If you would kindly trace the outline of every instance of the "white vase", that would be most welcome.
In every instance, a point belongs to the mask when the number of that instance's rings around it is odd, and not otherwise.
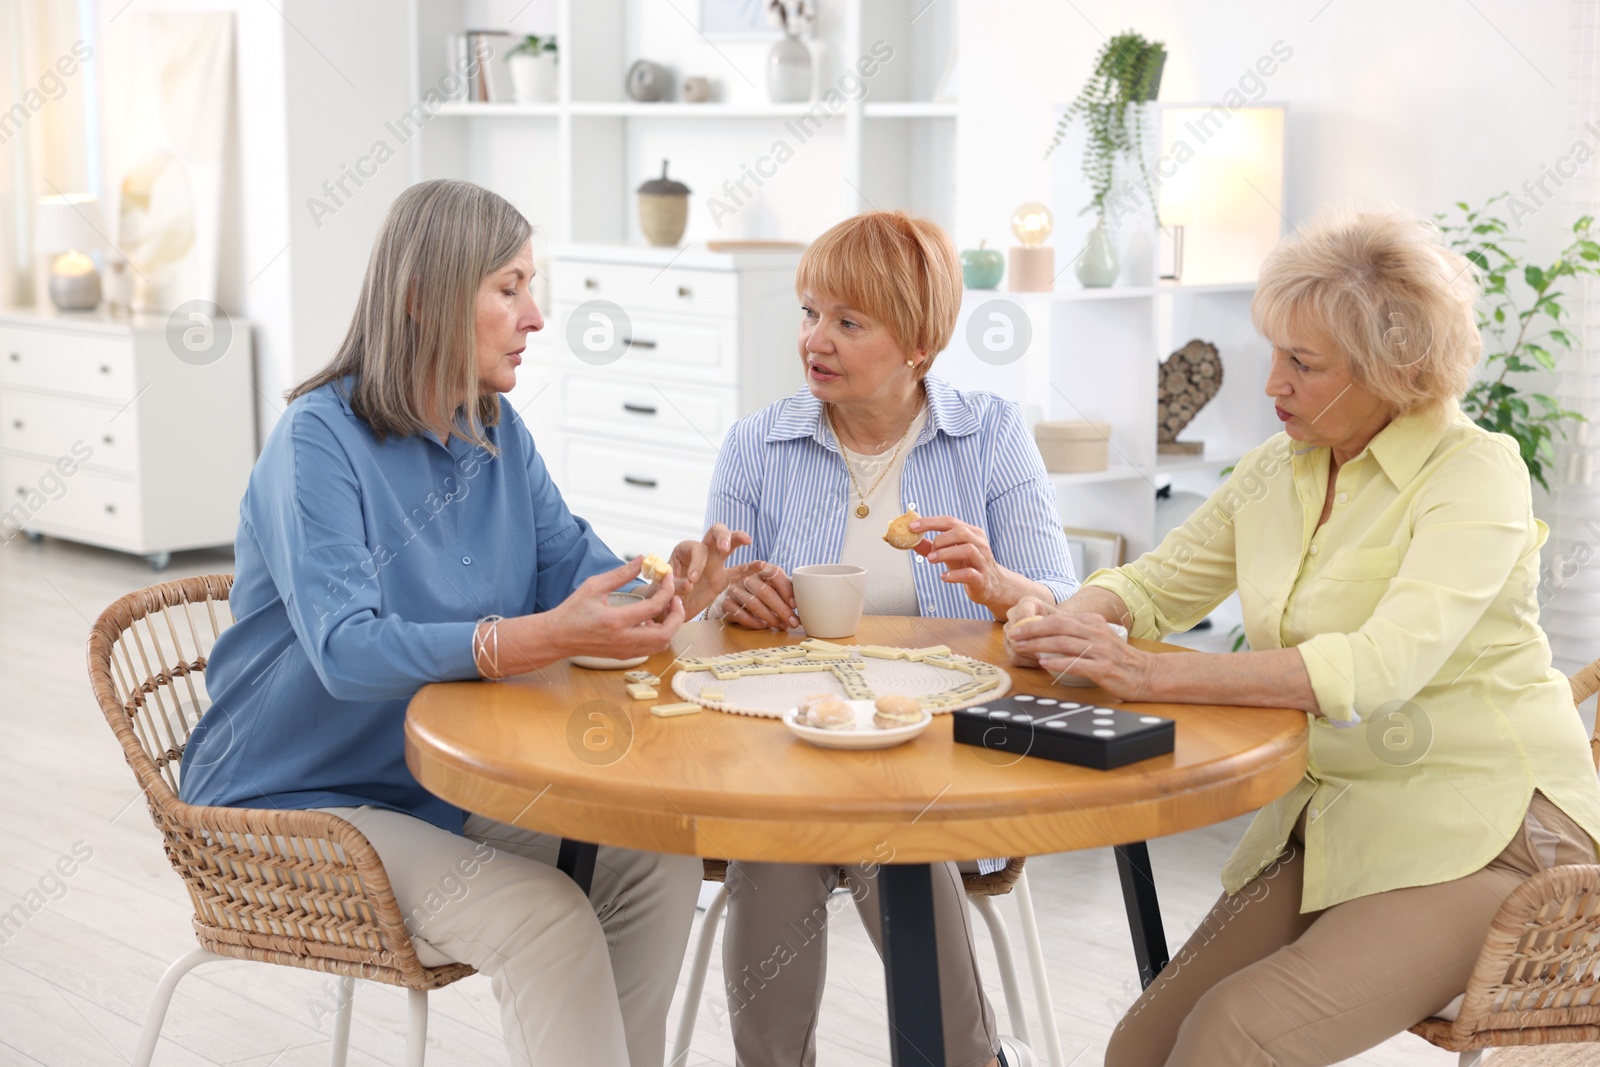
[[[534,80],[534,102],[552,103],[557,100],[558,59],[557,53],[542,50],[536,57]]]
[[[539,77],[539,54],[523,52],[509,57],[508,63],[512,84],[514,101],[519,104],[532,103],[538,101],[537,88]]]
[[[1089,233],[1084,251],[1076,265],[1075,272],[1081,284],[1087,287],[1108,287],[1114,284],[1118,276],[1119,266],[1116,250],[1101,218]]]
[[[767,75],[769,98],[773,103],[805,102],[811,98],[813,74],[812,57],[808,47],[797,35],[790,33],[774,45],[769,54]]]

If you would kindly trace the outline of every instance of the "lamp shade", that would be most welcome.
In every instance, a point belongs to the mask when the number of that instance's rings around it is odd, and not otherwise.
[[[97,197],[83,193],[42,197],[37,207],[34,244],[36,252],[53,256],[71,250],[90,252],[101,249],[108,243],[103,235],[105,228]]]

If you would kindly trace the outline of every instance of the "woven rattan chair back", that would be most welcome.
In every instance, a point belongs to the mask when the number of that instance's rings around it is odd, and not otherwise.
[[[209,575],[164,583],[129,594],[108,607],[94,623],[88,646],[89,673],[96,699],[121,744],[173,866],[187,886],[195,912],[193,923],[200,946],[218,955],[281,964],[422,990],[438,988],[474,972],[459,963],[429,969],[419,960],[381,862],[367,839],[352,824],[323,812],[189,806],[178,799],[181,759],[191,734],[209,704],[204,677],[207,659],[217,638],[234,619],[228,606],[232,575]]]
[[[1492,923],[1455,1021],[1429,1018],[1411,1030],[1441,1048],[1462,1052],[1487,1048],[1600,1041],[1600,864],[1557,866],[1531,877],[1508,896]],[[1580,704],[1600,688],[1600,659],[1570,677],[1574,704]],[[1600,771],[1600,730],[1591,744]]]

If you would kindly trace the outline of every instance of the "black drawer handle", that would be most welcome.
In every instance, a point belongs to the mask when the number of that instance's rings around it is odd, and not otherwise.
[[[624,338],[622,343],[626,346],[646,349],[655,349],[658,343],[652,340],[629,338]]]
[[[677,290],[677,295],[682,299],[692,299],[692,289],[686,286],[679,286]]]
[[[655,479],[641,478],[629,475],[624,475],[624,480],[627,484],[640,487],[651,488],[656,488],[658,483]]]
[[[599,283],[596,279],[590,278],[584,278],[584,287],[591,290],[599,288]]]
[[[644,415],[653,415],[657,414],[657,408],[653,406],[624,402],[623,405],[624,410],[632,413]]]

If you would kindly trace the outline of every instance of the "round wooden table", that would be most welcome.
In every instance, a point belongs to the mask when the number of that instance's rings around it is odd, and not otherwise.
[[[669,688],[674,659],[792,643],[796,636],[699,621],[682,626],[671,647],[641,667],[661,676],[660,701],[630,700],[620,672],[583,670],[564,661],[503,683],[444,683],[425,686],[410,703],[406,726],[407,765],[426,789],[458,806],[491,818],[564,838],[563,866],[586,886],[596,844],[727,859],[884,864],[880,890],[894,1062],[942,1061],[928,863],[994,856],[1028,856],[1083,848],[1116,847],[1141,977],[1147,984],[1168,960],[1144,841],[1225,820],[1265,805],[1293,788],[1306,769],[1307,718],[1301,711],[1184,704],[1141,704],[1136,709],[1176,720],[1175,752],[1107,772],[954,744],[947,714],[911,743],[882,751],[819,750],[793,737],[780,721],[710,711],[668,719],[649,715],[651,704],[678,700]],[[916,647],[944,644],[956,652],[1005,666],[1001,627],[993,622],[867,616],[850,642]],[[1041,670],[1007,667],[1017,691],[1114,704],[1102,690],[1057,687]],[[1142,648],[1178,651],[1170,646],[1135,641]]]

